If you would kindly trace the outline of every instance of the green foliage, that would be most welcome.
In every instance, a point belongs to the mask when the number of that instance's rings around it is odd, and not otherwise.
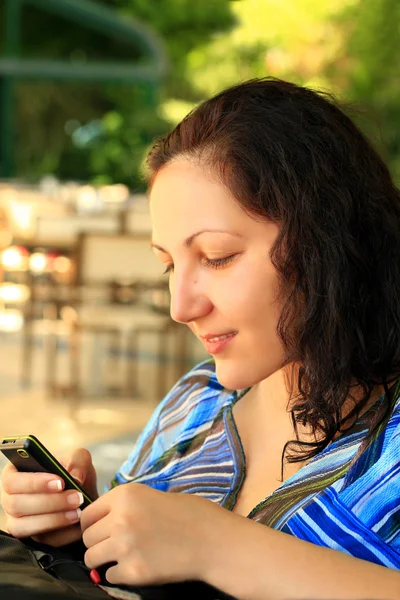
[[[400,50],[399,38],[400,4],[398,0],[293,0],[286,2],[271,0],[94,0],[100,4],[113,8],[126,18],[134,18],[157,33],[165,46],[170,65],[169,74],[157,93],[143,85],[95,85],[19,83],[16,90],[18,130],[16,142],[17,176],[34,179],[50,171],[60,178],[110,183],[121,182],[134,189],[141,189],[140,164],[151,140],[171,128],[199,101],[227,86],[252,77],[272,75],[316,88],[332,91],[338,96],[370,110],[358,119],[360,126],[375,140],[396,178],[400,182],[400,110],[398,102]],[[94,60],[140,60],[139,52],[118,40],[106,38],[81,26],[69,23],[31,7],[25,7],[23,23],[23,45],[25,57],[44,56],[78,62]]]
[[[400,3],[396,0],[361,0],[344,12],[338,24],[347,33],[342,55],[346,57],[346,78],[343,84],[343,93],[348,98],[367,107],[372,118],[365,126],[367,133],[376,139],[376,144],[388,162],[395,180],[400,184],[400,105],[399,101],[400,79],[399,65],[400,61],[399,27],[400,23]],[[330,71],[332,78],[339,76],[334,64]]]
[[[153,139],[165,132],[165,121],[158,117],[157,113],[152,107],[146,107],[138,111],[131,111],[123,115],[115,111],[107,112],[102,121],[103,129],[90,154],[90,165],[93,173],[97,174],[93,178],[96,183],[112,183],[116,181],[114,173],[118,173],[118,180],[127,183],[131,189],[139,190],[143,189],[144,185],[141,175],[141,166],[144,154]]]
[[[15,148],[16,176],[32,180],[50,172],[62,179],[89,181],[121,182],[135,188],[143,186],[140,175],[140,165],[150,140],[171,128],[167,113],[157,109],[157,105],[171,98],[195,101],[199,98],[186,61],[189,52],[212,39],[215,34],[231,28],[234,23],[229,0],[157,0],[95,0],[100,4],[117,10],[126,18],[133,18],[156,32],[163,41],[170,65],[169,77],[162,83],[157,98],[147,85],[89,85],[19,82],[15,89],[17,130]],[[136,49],[116,39],[110,39],[82,26],[43,12],[28,4],[23,11],[22,41],[23,55],[30,58],[43,57],[74,62],[140,60],[140,55]],[[101,123],[97,133],[85,143],[76,144],[68,130],[72,121],[85,132],[92,121]]]

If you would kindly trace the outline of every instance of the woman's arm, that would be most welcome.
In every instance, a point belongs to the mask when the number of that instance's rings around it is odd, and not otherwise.
[[[109,583],[139,586],[191,580],[201,580],[240,600],[400,600],[400,572],[351,557],[341,552],[320,547],[233,513],[211,501],[192,494],[161,492],[143,484],[132,483],[118,486],[102,496],[82,511],[81,522],[84,543],[87,549],[84,560],[87,567],[94,569],[107,563],[116,563],[105,572]]]
[[[315,545],[247,519],[239,517],[233,529],[223,538],[219,538],[218,548],[207,557],[207,570],[204,579],[210,584],[241,600],[400,600],[400,571],[394,570],[352,557],[344,553]]]

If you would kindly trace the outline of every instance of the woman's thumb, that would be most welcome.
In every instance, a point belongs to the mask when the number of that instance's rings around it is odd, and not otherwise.
[[[66,469],[70,474],[78,483],[82,485],[85,481],[87,476],[88,471],[92,464],[92,459],[91,455],[89,451],[83,448],[80,448],[73,451],[69,457],[66,463]]]

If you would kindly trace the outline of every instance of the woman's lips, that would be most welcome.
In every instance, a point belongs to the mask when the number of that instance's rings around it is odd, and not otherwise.
[[[232,333],[227,337],[214,342],[207,340],[203,340],[207,351],[211,354],[215,354],[220,352],[226,348],[232,341],[237,334],[238,333]]]

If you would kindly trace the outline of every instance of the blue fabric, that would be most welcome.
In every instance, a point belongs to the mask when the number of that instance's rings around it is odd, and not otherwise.
[[[350,432],[341,435],[252,510],[247,517],[318,545],[342,551],[356,557],[395,569],[400,569],[400,381],[395,390],[396,400],[389,419],[368,446],[366,437],[371,421],[383,406],[386,396],[381,397],[372,408],[360,418]],[[216,378],[214,358],[210,358],[198,364],[180,379],[158,406],[127,459],[116,474],[111,486],[129,482],[143,483],[161,491],[197,494],[231,510],[234,505],[246,471],[244,453],[232,414],[232,407],[249,389],[232,391],[221,386]]]

